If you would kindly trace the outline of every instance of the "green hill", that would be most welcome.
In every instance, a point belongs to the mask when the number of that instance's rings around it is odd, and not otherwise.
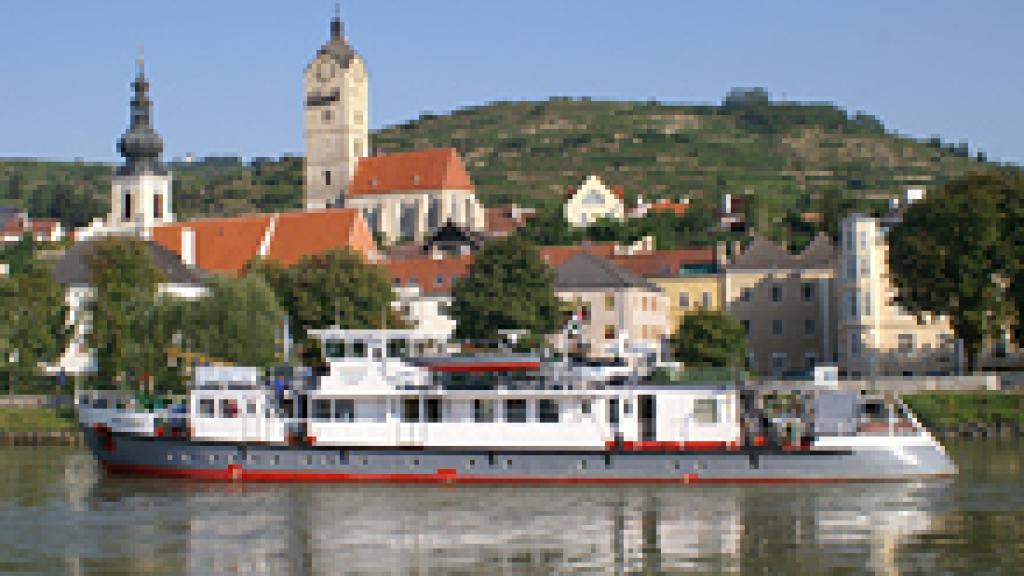
[[[716,205],[723,194],[746,195],[750,220],[774,237],[788,237],[800,212],[818,211],[833,215],[852,208],[871,209],[911,187],[931,187],[969,171],[990,166],[981,156],[971,157],[965,144],[949,145],[936,140],[921,141],[889,133],[875,117],[850,113],[831,105],[770,101],[762,90],[733,90],[720,106],[602,101],[556,98],[543,102],[498,102],[441,115],[426,114],[413,121],[381,130],[372,136],[375,153],[454,145],[462,154],[485,205],[514,202],[553,211],[567,189],[592,173],[626,188],[628,198],[689,197],[698,207]],[[244,163],[237,158],[211,158],[175,165],[175,211],[182,217],[298,208],[301,203],[302,159],[295,156]],[[111,167],[98,164],[56,162],[0,161],[0,202],[21,204],[35,216],[55,216],[74,226],[106,212]]]

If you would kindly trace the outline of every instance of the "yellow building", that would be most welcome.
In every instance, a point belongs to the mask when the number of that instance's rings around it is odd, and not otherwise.
[[[723,310],[723,277],[721,269],[726,260],[724,244],[713,247],[651,251],[637,254],[619,255],[612,258],[617,264],[645,278],[664,292],[668,307],[667,318],[669,335],[676,331],[685,315],[698,310]]]
[[[851,377],[905,376],[952,372],[957,369],[958,350],[948,318],[928,314],[920,318],[908,312],[895,302],[896,292],[889,279],[887,232],[889,227],[899,221],[894,218],[881,219],[860,215],[853,215],[843,220],[841,228],[841,247],[838,261],[836,303],[838,323],[838,355],[840,370]]]
[[[723,282],[723,294],[727,311],[742,324],[747,334],[749,369],[762,376],[778,377],[789,374],[807,374],[816,364],[835,362],[835,313],[833,309],[833,287],[835,252],[830,238],[823,234],[816,237],[800,254],[792,254],[784,247],[757,235],[745,252],[739,255],[726,267]]]

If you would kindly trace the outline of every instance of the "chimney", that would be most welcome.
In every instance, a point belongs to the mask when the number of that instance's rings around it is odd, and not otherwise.
[[[184,226],[181,230],[181,258],[183,263],[189,267],[195,267],[196,263],[195,254],[195,233],[193,229]]]
[[[723,197],[722,210],[724,214],[732,214],[732,209],[731,194],[726,192]]]
[[[714,247],[714,257],[716,264],[719,268],[725,267],[728,263],[728,252],[727,243],[723,241],[718,241]]]

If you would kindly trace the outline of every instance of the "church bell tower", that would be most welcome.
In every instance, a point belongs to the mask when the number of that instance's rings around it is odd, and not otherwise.
[[[315,57],[306,67],[304,75],[305,100],[304,113],[306,158],[305,162],[304,205],[307,210],[343,205],[346,191],[353,177],[358,159],[368,155],[368,81],[364,62],[347,42],[340,17],[336,14],[330,24],[330,38],[318,51]]]
[[[154,225],[172,221],[171,205],[171,175],[160,160],[163,149],[163,142],[152,126],[152,102],[149,96],[149,84],[145,76],[143,60],[140,56],[135,79],[132,83],[133,93],[130,108],[130,126],[118,142],[117,149],[126,162],[118,168],[112,179],[111,211],[108,217],[108,225],[115,229],[133,232],[146,237]]]

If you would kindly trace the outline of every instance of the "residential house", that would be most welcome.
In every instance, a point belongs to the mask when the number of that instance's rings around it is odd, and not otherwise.
[[[587,177],[578,189],[571,191],[564,207],[564,211],[567,222],[573,227],[586,227],[603,218],[621,220],[625,218],[625,199],[622,187],[618,186],[609,187],[604,184],[598,176],[592,175]]]
[[[404,240],[421,241],[448,221],[475,231],[482,231],[486,225],[484,209],[475,196],[475,187],[460,157],[453,147],[389,154],[359,159],[356,169],[345,200],[345,206],[362,211],[373,235],[388,243]]]
[[[452,299],[451,292],[455,281],[466,274],[472,261],[472,255],[464,255],[444,258],[423,257],[414,259],[390,260],[380,264],[392,280],[396,299],[395,305],[404,319],[410,323],[414,328],[452,335],[457,323],[449,316]]]
[[[736,256],[724,269],[723,290],[726,310],[742,324],[747,334],[749,368],[759,375],[776,377],[791,374],[807,374],[817,364],[834,362],[836,319],[833,300],[836,254],[830,238],[821,233],[800,253],[792,254],[785,247],[756,234],[744,253]]]
[[[553,343],[556,348],[577,348],[586,356],[596,358],[611,358],[632,353],[643,353],[657,358],[661,357],[662,341],[668,330],[667,321],[668,305],[664,292],[651,282],[605,258],[581,251],[555,268],[555,294],[563,301],[574,305],[583,315],[578,337],[562,334],[555,336]]]
[[[668,310],[667,314],[668,330],[670,334],[675,332],[686,315],[697,310],[721,310],[723,299],[723,277],[720,265],[724,263],[724,246],[655,251],[641,254],[613,256],[613,262],[645,278],[663,291],[667,300]]]
[[[948,318],[929,314],[919,317],[908,312],[895,301],[896,291],[889,278],[887,232],[899,219],[897,212],[892,217],[878,218],[855,214],[844,219],[841,224],[840,253],[836,270],[839,367],[841,371],[852,377],[894,376],[948,373],[956,369],[958,349]]]
[[[56,242],[62,240],[65,236],[65,232],[59,220],[51,219],[30,218],[25,211],[15,207],[0,206],[0,244],[8,244],[18,242],[28,233],[35,242]]]
[[[503,237],[511,235],[526,224],[528,220],[536,215],[536,209],[523,207],[513,204],[511,205],[485,208],[485,232],[492,237]]]
[[[67,323],[71,333],[69,343],[56,366],[52,367],[53,372],[62,371],[67,374],[83,374],[96,371],[95,353],[87,345],[87,337],[91,329],[91,315],[88,304],[96,297],[91,282],[89,259],[100,243],[95,240],[85,240],[73,244],[55,264],[52,273],[55,280],[66,289]],[[203,282],[203,273],[185,265],[178,255],[153,242],[147,242],[149,260],[165,279],[158,287],[158,292],[179,298],[192,300],[202,297],[206,292]]]

